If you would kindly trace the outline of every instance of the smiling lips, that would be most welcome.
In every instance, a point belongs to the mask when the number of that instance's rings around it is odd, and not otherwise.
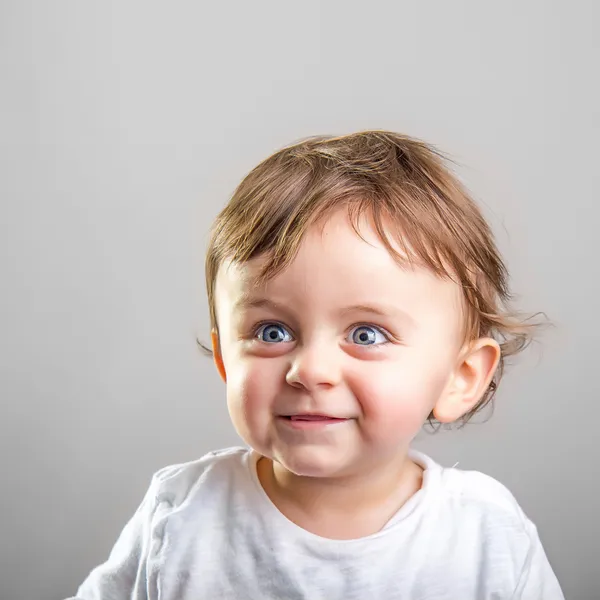
[[[309,421],[313,422],[324,421],[334,422],[347,420],[346,419],[328,416],[327,415],[305,414],[300,414],[296,415],[291,415],[283,418],[287,418],[293,421]]]
[[[280,421],[289,427],[296,429],[318,429],[346,422],[350,419],[334,417],[328,415],[312,414],[295,414],[293,415],[286,415],[280,416]]]

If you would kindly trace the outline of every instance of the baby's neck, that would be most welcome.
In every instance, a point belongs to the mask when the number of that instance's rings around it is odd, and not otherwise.
[[[266,493],[280,512],[297,525],[319,536],[334,539],[353,539],[368,536],[380,531],[405,503],[420,489],[422,481],[422,469],[407,457],[403,456],[391,463],[370,471],[368,475],[342,477],[329,479],[297,476],[267,458],[261,458],[257,465],[258,477]]]

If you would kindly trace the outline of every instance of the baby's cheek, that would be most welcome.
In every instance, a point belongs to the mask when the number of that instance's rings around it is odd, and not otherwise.
[[[264,359],[253,357],[251,359],[239,360],[228,374],[227,385],[227,394],[229,407],[242,413],[246,420],[255,420],[270,411],[277,396],[278,379]]]
[[[373,373],[371,377],[360,379],[357,383],[355,393],[361,405],[365,424],[382,433],[389,431],[402,436],[412,436],[417,432],[426,420],[443,389],[443,377],[437,376],[433,373],[417,372],[406,369],[380,369],[378,373]]]
[[[263,451],[267,442],[273,401],[276,396],[271,386],[272,379],[254,365],[241,361],[228,373],[227,386],[227,401],[229,413],[235,429],[245,442],[258,450]]]

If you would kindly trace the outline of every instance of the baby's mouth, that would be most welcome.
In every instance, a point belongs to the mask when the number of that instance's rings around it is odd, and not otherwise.
[[[341,419],[337,417],[331,417],[328,415],[291,415],[287,418],[293,421],[344,421],[347,419]]]
[[[347,419],[343,418],[335,417],[327,415],[315,414],[298,414],[294,415],[286,415],[282,416],[283,419],[288,420],[292,422],[330,422],[330,423],[346,421]]]

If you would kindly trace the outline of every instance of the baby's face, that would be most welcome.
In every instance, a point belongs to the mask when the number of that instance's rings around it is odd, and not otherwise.
[[[239,434],[253,448],[298,475],[321,476],[348,475],[402,455],[446,390],[454,371],[462,340],[461,292],[457,284],[438,278],[426,268],[403,269],[394,261],[366,220],[360,226],[362,240],[353,230],[344,211],[334,215],[324,226],[308,231],[292,264],[261,287],[255,284],[264,260],[258,258],[243,264],[227,264],[220,269],[217,279],[216,298],[221,353],[227,379],[227,396],[230,415]]]

